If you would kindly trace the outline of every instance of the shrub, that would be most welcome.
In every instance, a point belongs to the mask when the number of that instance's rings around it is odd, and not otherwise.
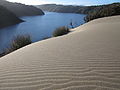
[[[66,34],[70,32],[69,29],[70,28],[65,27],[62,27],[58,28],[54,31],[52,35],[53,35],[53,37],[61,36]]]
[[[7,48],[5,52],[7,54],[18,49],[23,47],[32,43],[31,39],[29,35],[19,35],[15,37],[15,38],[11,43],[10,48]]]
[[[0,57],[3,57],[5,54],[5,52],[1,52],[0,55]]]

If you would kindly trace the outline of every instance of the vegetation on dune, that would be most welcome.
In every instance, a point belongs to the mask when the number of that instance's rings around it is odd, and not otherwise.
[[[5,49],[4,52],[0,53],[0,57],[4,56],[14,51],[23,47],[32,43],[32,41],[30,35],[19,35],[15,37],[13,41],[12,39],[12,41],[9,48]]]
[[[66,34],[70,32],[69,28],[65,27],[60,27],[58,28],[54,31],[52,35],[53,35],[53,37],[61,36]]]
[[[0,57],[1,57],[5,56],[5,52],[1,52],[3,53],[0,53]]]
[[[12,41],[9,48],[5,49],[6,50],[2,53],[0,53],[0,57],[5,56],[5,55],[10,53],[25,46],[31,44],[32,42],[30,35],[19,35],[15,37],[13,41],[12,39]],[[66,34],[70,32],[69,29],[70,28],[64,27],[60,27],[56,29],[53,33],[53,37],[61,36]],[[42,39],[44,40],[52,37],[46,37],[44,38]]]
[[[16,50],[23,47],[32,43],[31,38],[29,35],[19,35],[15,37],[15,38],[11,43],[10,47],[5,50],[6,55],[7,54]]]

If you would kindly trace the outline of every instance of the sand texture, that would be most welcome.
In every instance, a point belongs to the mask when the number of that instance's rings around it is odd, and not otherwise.
[[[49,39],[38,42],[25,47],[14,52],[8,55],[1,58],[0,61],[0,90],[120,90],[120,16],[115,16],[111,17],[103,18],[95,20],[94,20],[79,27],[75,29],[71,33],[67,35]]]

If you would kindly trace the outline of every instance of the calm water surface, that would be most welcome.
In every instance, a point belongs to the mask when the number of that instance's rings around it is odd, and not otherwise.
[[[3,51],[4,48],[9,47],[10,43],[14,38],[17,35],[22,35],[29,34],[31,37],[33,42],[35,42],[41,40],[46,37],[50,37],[51,36],[53,31],[57,28],[63,26],[68,26],[70,29],[70,22],[72,21],[75,27],[76,27],[84,23],[84,19],[85,15],[81,14],[64,13],[47,12],[45,12],[45,15],[41,16],[32,16],[22,17],[20,18],[27,22],[24,22],[19,24],[6,28],[0,30],[0,51]]]

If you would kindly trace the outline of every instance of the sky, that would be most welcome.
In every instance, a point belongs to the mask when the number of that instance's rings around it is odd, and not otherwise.
[[[96,5],[107,4],[116,2],[120,2],[120,0],[8,0],[6,1],[17,2],[29,5],[35,5],[48,4],[59,4],[72,5],[86,5],[84,6]]]

